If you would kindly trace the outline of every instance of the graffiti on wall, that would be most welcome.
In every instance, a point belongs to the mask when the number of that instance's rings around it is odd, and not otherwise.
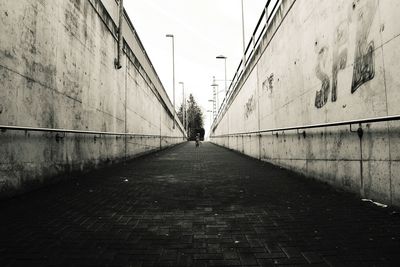
[[[315,69],[315,72],[317,77],[322,83],[321,89],[320,90],[316,92],[315,103],[315,107],[319,108],[323,107],[327,102],[330,90],[330,81],[329,76],[323,71],[324,67],[325,69],[328,52],[328,47],[324,46],[320,49],[319,50],[318,55],[318,59],[317,61],[318,63]]]
[[[256,101],[253,95],[248,99],[248,100],[244,107],[245,111],[244,113],[245,115],[246,120],[251,114],[252,114],[256,107]]]
[[[322,108],[327,102],[331,93],[331,101],[336,103],[338,95],[338,75],[340,71],[345,69],[348,62],[349,31],[350,23],[355,18],[356,25],[355,50],[353,66],[353,72],[351,88],[351,93],[354,93],[360,86],[374,78],[375,74],[375,64],[374,60],[375,56],[374,51],[375,47],[373,41],[368,42],[368,38],[377,9],[377,0],[372,0],[364,1],[356,0],[351,4],[351,11],[349,17],[345,20],[340,22],[338,26],[335,28],[332,53],[332,82],[330,85],[330,79],[326,71],[325,72],[329,49],[328,45],[317,49],[317,64],[315,68],[315,75],[321,82],[321,89],[316,92],[315,99],[315,107]],[[318,41],[314,44],[318,47]]]
[[[335,30],[334,38],[333,53],[332,76],[332,90],[331,101],[334,102],[337,100],[337,85],[338,75],[339,71],[345,69],[347,63],[348,51],[347,47],[348,43],[348,39],[349,29],[347,21],[342,21],[339,25]]]
[[[271,73],[267,78],[262,84],[262,86],[263,90],[269,92],[271,94],[273,91],[273,85],[274,77],[274,73]]]
[[[374,18],[376,13],[377,7],[374,1],[366,1],[362,7],[357,9],[354,3],[352,7],[356,10],[357,20],[357,29],[355,53],[355,58],[353,72],[352,86],[351,92],[353,93],[363,84],[373,79],[375,74],[374,57],[375,57],[374,53],[375,47],[373,41],[368,42],[368,38],[372,24]],[[358,0],[357,2],[358,6],[360,4]]]

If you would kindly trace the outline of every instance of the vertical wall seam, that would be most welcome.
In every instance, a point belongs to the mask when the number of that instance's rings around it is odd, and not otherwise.
[[[392,168],[391,149],[391,145],[390,126],[391,122],[386,122],[386,126],[388,138],[388,142],[389,170],[389,199],[391,206],[393,203],[393,194],[392,173]],[[383,75],[383,79],[385,95],[386,103],[386,115],[389,116],[388,96],[387,89],[386,75],[385,66],[384,49],[382,32],[380,29],[379,33],[379,37],[380,35],[382,45],[381,46],[382,55]],[[378,1],[378,10],[379,24],[382,25],[380,5]]]
[[[256,78],[257,96],[257,115],[258,131],[260,131],[261,130],[260,125],[260,96],[259,75],[258,64],[256,64],[255,68],[256,74]],[[263,135],[259,134],[258,136],[259,146],[259,160],[263,159],[262,158],[261,151],[261,146],[262,142],[261,137]]]
[[[127,132],[127,102],[128,104],[127,97],[127,93],[128,75],[128,58],[126,54],[125,59],[125,80],[124,78],[125,86],[124,85],[125,93],[125,106],[124,104],[125,125],[124,130],[126,134]],[[125,162],[126,164],[127,156],[127,137],[125,134]]]

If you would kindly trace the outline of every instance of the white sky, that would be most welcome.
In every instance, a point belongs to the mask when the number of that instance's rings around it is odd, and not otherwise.
[[[214,58],[221,54],[227,57],[227,80],[232,79],[241,59],[243,50],[242,39],[241,0],[125,0],[124,5],[126,10],[166,90],[172,101],[172,49],[171,38],[166,38],[165,34],[173,34],[175,38],[175,66],[176,88],[176,102],[177,110],[182,102],[182,87],[178,82],[184,82],[186,97],[192,92],[198,104],[202,107],[206,132],[208,132],[212,114],[206,111],[212,109],[212,103],[207,101],[212,98],[212,77],[216,76],[220,91],[224,90],[224,61]],[[246,47],[248,42],[265,5],[268,0],[244,0],[244,8]],[[222,91],[219,96],[221,102],[224,96]]]

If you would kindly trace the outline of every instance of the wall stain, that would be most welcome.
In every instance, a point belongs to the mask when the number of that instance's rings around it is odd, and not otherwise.
[[[81,0],[70,0],[70,1],[73,5],[75,10],[78,11],[82,10],[81,9]]]
[[[246,104],[245,105],[245,118],[247,119],[255,109],[256,107],[256,102],[253,94],[248,100]]]
[[[21,48],[28,51],[32,54],[36,54],[37,52],[36,48],[37,46],[37,34],[36,36],[37,31],[38,9],[37,4],[30,7],[32,8],[27,8],[24,10],[24,14],[22,20],[23,23],[22,27],[21,40],[25,40],[21,44]]]
[[[78,15],[74,9],[69,10],[67,9],[64,14],[64,26],[66,30],[70,35],[71,39],[74,37],[80,40],[79,24],[78,23],[79,19]]]
[[[5,58],[13,60],[17,57],[16,56],[15,49],[12,49],[12,51],[10,50],[5,50],[3,51],[4,57]]]
[[[271,95],[273,91],[274,86],[273,88],[274,77],[274,73],[271,73],[267,78],[262,84],[262,86],[263,90],[269,92]]]

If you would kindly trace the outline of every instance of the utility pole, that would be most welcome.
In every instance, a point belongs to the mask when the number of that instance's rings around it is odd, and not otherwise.
[[[218,92],[218,84],[216,83],[215,76],[213,76],[213,82],[211,86],[212,86],[213,90],[213,110],[212,108],[213,114],[213,119],[215,120],[217,113],[216,115],[217,110],[218,94],[217,96]]]
[[[242,35],[243,51],[243,69],[245,68],[246,64],[246,52],[245,37],[244,16],[244,7],[243,0],[241,0],[241,4],[242,18]]]
[[[178,83],[182,85],[182,117],[183,121],[182,121],[184,128],[185,132],[186,130],[186,106],[185,91],[184,82],[180,82]]]
[[[172,38],[172,51],[173,69],[173,129],[175,129],[176,112],[175,105],[175,59],[174,42],[174,35],[170,34],[167,34],[166,37],[171,38]]]

